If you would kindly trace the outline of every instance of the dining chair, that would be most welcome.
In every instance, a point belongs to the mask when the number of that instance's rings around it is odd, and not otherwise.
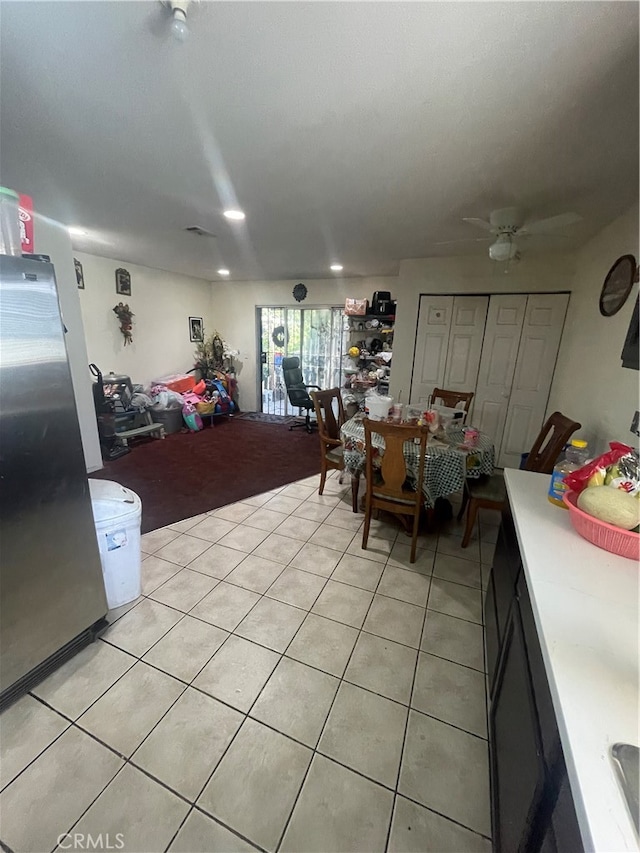
[[[431,398],[431,403],[435,404],[438,400],[442,400],[442,405],[455,409],[459,402],[464,402],[464,412],[468,414],[472,400],[474,396],[474,392],[460,392],[447,390],[438,388],[434,388]]]
[[[393,514],[413,517],[410,562],[415,563],[420,514],[424,501],[422,488],[428,431],[426,427],[393,424],[375,421],[365,418],[363,422],[365,433],[365,447],[366,497],[362,547],[366,550],[373,510],[381,509]],[[414,442],[418,457],[417,475],[413,481],[405,455],[405,442]],[[384,451],[381,455],[373,442],[374,435],[384,442]],[[374,457],[380,455],[380,465],[374,465]]]
[[[345,413],[340,389],[336,388],[320,391],[312,391],[310,395],[312,399],[316,416],[321,449],[321,475],[318,493],[322,496],[328,470],[335,470],[344,471],[343,447],[340,437],[340,428],[345,421]]]
[[[559,412],[554,412],[546,421],[527,456],[523,470],[551,474],[560,453],[572,434],[581,428],[581,424],[570,419]],[[502,511],[506,502],[506,489],[502,472],[498,472],[475,480],[466,479],[465,483],[462,506],[457,517],[460,521],[468,505],[467,518],[461,548],[468,546],[479,509],[484,508]]]

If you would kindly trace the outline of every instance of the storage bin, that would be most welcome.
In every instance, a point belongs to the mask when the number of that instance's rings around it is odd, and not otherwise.
[[[108,607],[113,609],[136,599],[141,593],[141,547],[140,538],[141,516],[141,500],[135,493],[113,481],[89,479],[90,494]]]
[[[151,386],[159,384],[165,386],[171,390],[180,393],[188,392],[193,389],[196,384],[194,374],[175,374],[152,380]]]
[[[180,407],[168,408],[170,409],[152,408],[150,410],[153,422],[161,424],[164,428],[166,435],[179,432],[184,425],[182,414],[182,410]]]

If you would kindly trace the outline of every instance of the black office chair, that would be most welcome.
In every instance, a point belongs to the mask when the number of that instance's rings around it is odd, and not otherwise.
[[[282,358],[282,364],[283,376],[290,404],[299,409],[302,417],[302,409],[306,410],[304,420],[290,426],[290,430],[299,427],[304,427],[310,434],[316,424],[311,422],[310,415],[314,408],[314,403],[309,394],[307,389],[314,389],[321,390],[319,386],[305,384],[303,375],[300,366],[300,359],[296,356]]]

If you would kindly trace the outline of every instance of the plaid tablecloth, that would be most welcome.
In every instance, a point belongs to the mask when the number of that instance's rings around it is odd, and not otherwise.
[[[462,446],[464,436],[462,430],[453,430],[447,435],[447,445],[428,441],[424,472],[423,491],[427,505],[433,506],[437,498],[446,496],[462,489],[466,478],[478,478],[482,475],[492,473],[494,466],[494,447],[490,438],[484,434],[480,434],[477,447],[469,449]],[[353,475],[360,474],[365,468],[364,431],[362,415],[358,413],[341,427],[341,439],[343,443],[345,467]],[[409,468],[416,476],[418,465],[418,448],[412,442],[405,442],[404,453]],[[374,435],[373,442],[382,454],[384,447],[383,441]]]

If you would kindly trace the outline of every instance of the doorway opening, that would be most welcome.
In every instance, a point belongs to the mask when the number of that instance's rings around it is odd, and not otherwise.
[[[284,357],[297,356],[299,360],[305,383],[318,385],[322,389],[340,386],[342,354],[344,350],[343,307],[308,308],[286,307],[266,307],[257,309],[260,345],[259,366],[261,412],[280,415],[298,414],[298,409],[291,406],[288,400],[282,372],[282,361]]]

